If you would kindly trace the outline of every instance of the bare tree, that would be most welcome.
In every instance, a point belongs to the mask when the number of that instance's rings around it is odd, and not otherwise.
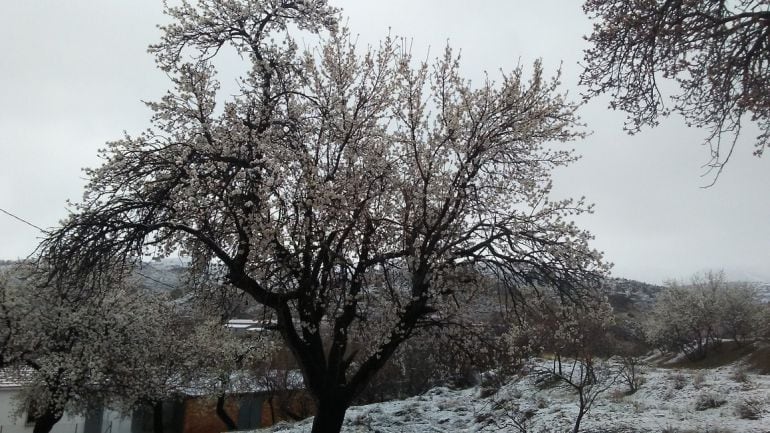
[[[731,155],[746,117],[759,126],[761,134],[756,138],[754,154],[761,155],[770,142],[770,92],[767,85],[770,80],[770,3],[766,0],[727,1],[723,0],[682,1],[676,0],[587,0],[583,9],[595,22],[593,33],[587,38],[591,46],[585,53],[585,68],[580,82],[588,87],[588,97],[608,92],[612,98],[611,107],[628,112],[627,130],[633,133],[645,125],[655,126],[661,117],[676,112],[684,116],[689,125],[709,129],[705,142],[710,145],[711,157],[708,167],[717,170],[714,182]],[[671,98],[672,105],[666,108],[664,93],[660,85],[661,79],[673,79],[680,88]]]
[[[572,433],[577,433],[584,417],[589,412],[597,397],[614,385],[622,370],[614,367],[607,361],[600,358],[601,352],[605,349],[609,327],[614,320],[611,305],[597,293],[593,293],[593,301],[577,305],[565,303],[557,298],[535,295],[536,299],[529,302],[529,306],[512,326],[506,337],[511,341],[512,350],[522,352],[526,355],[540,355],[546,353],[553,355],[553,361],[548,368],[535,365],[535,372],[538,376],[537,381],[541,383],[563,383],[576,393],[578,400],[578,412],[573,425]],[[514,421],[515,426],[521,430],[528,417]]]
[[[605,392],[614,385],[618,378],[621,370],[612,367],[608,362],[595,359],[591,356],[581,356],[571,360],[560,373],[554,370],[548,372],[554,374],[558,380],[570,387],[577,395],[578,414],[575,418],[572,429],[572,433],[578,433],[582,422],[585,416],[590,410],[598,396]]]
[[[628,387],[628,393],[631,394],[635,393],[644,382],[643,373],[643,368],[644,370],[642,359],[638,356],[630,354],[623,354],[621,358],[622,369],[620,371],[620,377]]]
[[[464,305],[493,278],[509,289],[532,284],[553,288],[569,299],[585,286],[595,284],[606,269],[598,252],[589,248],[590,235],[567,220],[590,209],[580,200],[550,201],[550,170],[573,161],[572,153],[545,144],[582,137],[576,129],[575,107],[557,92],[558,78],[546,79],[538,62],[530,78],[519,69],[474,87],[459,75],[459,59],[449,49],[432,64],[415,62],[400,41],[388,38],[375,50],[360,50],[338,22],[337,12],[322,0],[281,0],[245,1],[205,0],[167,9],[174,21],[164,28],[161,42],[152,47],[161,68],[171,76],[176,88],[150,107],[155,111],[150,131],[109,144],[102,167],[90,170],[86,195],[71,217],[41,244],[40,256],[53,265],[56,277],[99,285],[113,260],[131,262],[148,252],[161,256],[178,250],[193,258],[190,271],[235,286],[274,313],[282,339],[295,357],[318,409],[313,432],[339,432],[347,407],[398,348],[419,328],[473,320]],[[225,45],[235,48],[247,64],[237,95],[218,108],[214,60]],[[316,32],[321,41],[318,47],[301,53],[291,34],[299,30]]]

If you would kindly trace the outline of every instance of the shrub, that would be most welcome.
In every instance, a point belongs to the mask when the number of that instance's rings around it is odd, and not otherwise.
[[[487,398],[495,394],[498,390],[498,388],[494,387],[481,386],[480,388],[479,395],[480,398]]]
[[[478,424],[490,424],[492,421],[492,414],[488,413],[477,413],[475,416],[475,422]]]
[[[555,386],[559,384],[561,380],[559,376],[552,372],[548,371],[543,371],[541,372],[537,372],[537,375],[535,379],[535,385],[540,389],[547,389]]]
[[[506,382],[506,376],[496,371],[488,371],[479,375],[480,398],[485,398],[495,394]]]
[[[621,402],[627,394],[627,392],[623,390],[619,389],[613,389],[609,394],[609,396],[610,400],[616,403]]]
[[[717,408],[725,404],[726,400],[714,393],[701,393],[698,397],[695,404],[695,409],[699,411],[707,410],[708,409]]]
[[[677,373],[670,377],[673,382],[673,385],[674,389],[680,390],[684,388],[685,387],[687,383],[687,379],[685,375],[681,373]]]
[[[756,420],[760,418],[762,414],[762,401],[758,399],[754,398],[743,398],[737,405],[736,403],[735,412],[738,417],[742,419]]]
[[[667,389],[661,397],[663,401],[668,401],[672,399],[674,395],[674,390],[672,389]]]
[[[734,433],[734,431],[730,429],[721,427],[708,427],[701,429],[691,429],[681,430],[677,428],[671,426],[667,426],[661,430],[661,433]]]
[[[644,378],[640,375],[642,374],[641,358],[634,356],[624,356],[621,358],[622,364],[622,369],[620,373],[622,379],[628,387],[628,394],[634,394],[644,382]]]
[[[705,373],[701,371],[698,371],[693,377],[693,385],[696,389],[700,389],[703,385],[705,382]]]
[[[748,383],[750,380],[746,369],[742,367],[736,367],[732,372],[730,376],[732,380],[733,380],[740,383]]]

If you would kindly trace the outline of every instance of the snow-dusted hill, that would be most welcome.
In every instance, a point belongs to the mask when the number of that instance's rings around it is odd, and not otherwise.
[[[581,425],[581,432],[635,432],[674,432],[751,433],[770,432],[770,376],[748,374],[745,381],[736,373],[737,365],[708,370],[683,370],[651,368],[644,375],[646,381],[635,394],[625,396],[623,384],[618,384],[599,397]],[[570,430],[577,412],[576,395],[562,386],[554,386],[543,389],[537,386],[532,375],[513,380],[489,395],[478,388],[459,390],[436,388],[422,395],[404,400],[353,407],[347,412],[343,433],[366,432],[394,433],[411,432],[417,433],[452,432],[519,432],[511,420],[518,414],[529,412],[531,416],[526,432],[564,432]],[[312,419],[293,424],[282,423],[260,432],[305,433],[310,431]],[[761,411],[757,420],[741,418],[740,409],[748,403],[759,405]],[[711,396],[724,402],[720,407],[696,410],[698,400]]]
[[[168,292],[175,289],[183,290],[182,283],[184,274],[187,269],[188,263],[178,258],[164,258],[166,259],[154,260],[144,262],[134,271],[137,281],[148,290],[158,293]]]
[[[770,303],[770,284],[766,283],[754,283],[754,287],[757,291],[759,299],[765,303]]]

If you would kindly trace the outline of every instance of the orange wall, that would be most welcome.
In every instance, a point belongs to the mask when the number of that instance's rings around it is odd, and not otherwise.
[[[216,401],[208,398],[194,398],[185,401],[184,420],[182,433],[219,433],[227,430],[226,426],[219,418],[216,413]],[[232,419],[237,422],[238,416],[238,402],[234,399],[226,399],[225,404],[225,410]]]

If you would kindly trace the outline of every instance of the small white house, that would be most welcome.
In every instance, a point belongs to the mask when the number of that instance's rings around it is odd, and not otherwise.
[[[19,403],[17,397],[22,389],[23,378],[17,373],[0,370],[0,433],[32,433],[34,424],[30,418],[27,410],[19,410]],[[80,416],[75,416],[65,413],[64,417],[53,427],[52,433],[131,433],[131,419],[111,410],[105,410],[100,413],[86,417]]]

